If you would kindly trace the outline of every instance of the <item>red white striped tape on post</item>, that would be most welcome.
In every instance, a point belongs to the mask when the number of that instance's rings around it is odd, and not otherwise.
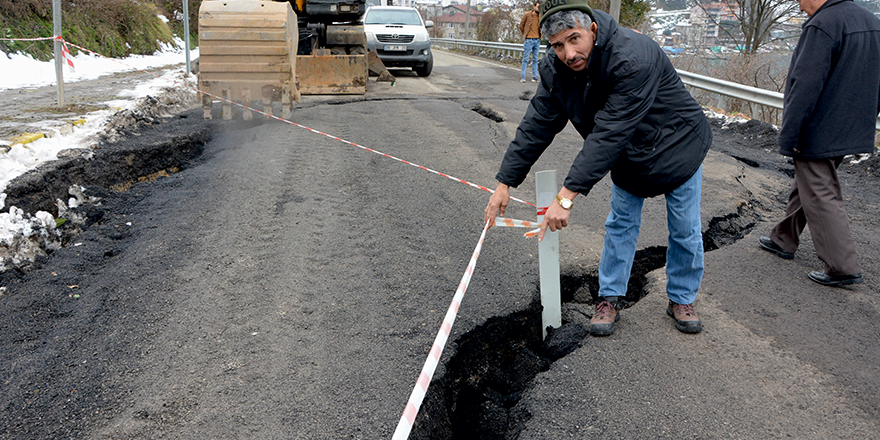
[[[53,37],[24,38],[0,38],[0,41],[32,41],[53,40],[62,42],[61,48],[62,54],[62,61],[70,66],[71,71],[74,71],[74,64],[71,55],[67,46],[67,42],[60,36]]]
[[[72,73],[75,69],[74,63],[68,47],[66,42],[62,41],[62,58],[69,66]]]
[[[393,435],[391,440],[406,440],[408,437],[440,358],[452,328],[459,308],[470,281],[489,226],[492,222],[487,222],[483,230],[477,245],[454,296],[440,328],[415,386],[406,405],[402,416]]]
[[[494,224],[495,226],[510,227],[520,227],[531,228],[540,227],[540,224],[535,222],[520,220],[506,218],[500,217],[495,217]]]
[[[539,234],[540,228],[540,223],[528,221],[511,219],[499,217],[496,217],[494,224],[496,226],[509,227],[515,227],[538,228],[527,232],[524,235],[525,237],[530,238],[535,236]]]
[[[537,207],[537,212],[538,222],[539,226],[543,221],[543,217],[548,211],[549,207]],[[526,232],[524,235],[530,238],[538,235],[540,231],[540,228]]]

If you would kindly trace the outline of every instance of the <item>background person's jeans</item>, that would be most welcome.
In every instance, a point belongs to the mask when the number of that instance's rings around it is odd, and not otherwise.
[[[679,187],[665,195],[667,208],[668,245],[666,259],[667,283],[666,287],[668,298],[677,304],[691,304],[695,300],[701,284],[704,270],[704,254],[701,227],[700,205],[702,174],[702,165],[691,178]],[[599,268],[599,296],[624,296],[627,290],[640,229],[642,207],[644,199],[633,195],[612,184],[611,210],[605,223],[606,233]]]
[[[534,38],[530,38],[525,40],[523,47],[524,47],[524,54],[522,60],[521,79],[525,79],[527,67],[529,62],[529,57],[531,54],[532,60],[532,79],[537,79],[538,75],[538,62],[539,58],[540,39]]]

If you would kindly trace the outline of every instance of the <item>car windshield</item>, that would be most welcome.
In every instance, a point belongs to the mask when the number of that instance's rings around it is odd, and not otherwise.
[[[416,11],[412,10],[389,10],[373,9],[368,11],[364,20],[364,24],[387,24],[410,25],[421,25],[420,17]]]

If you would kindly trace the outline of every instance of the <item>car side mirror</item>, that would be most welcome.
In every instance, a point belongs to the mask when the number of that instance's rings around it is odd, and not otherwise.
[[[425,24],[425,27],[427,28],[431,28],[435,25],[434,24],[432,20],[427,20]]]

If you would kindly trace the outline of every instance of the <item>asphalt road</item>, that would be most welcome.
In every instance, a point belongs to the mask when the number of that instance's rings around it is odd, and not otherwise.
[[[0,300],[3,385],[0,438],[165,439],[377,439],[391,436],[478,239],[488,193],[302,128],[307,127],[480,185],[494,187],[494,173],[536,86],[518,83],[518,69],[437,51],[433,75],[425,79],[399,70],[395,84],[371,82],[366,97],[305,97],[294,113],[295,126],[274,121],[247,123],[198,120],[199,108],[180,118],[145,127],[125,141],[134,146],[200,130],[212,133],[199,156],[171,175],[115,192],[93,186],[87,188],[102,199],[102,217],[32,272],[4,277],[5,291]],[[573,208],[572,225],[560,234],[565,329],[552,337],[569,348],[540,343],[536,240],[522,237],[523,229],[495,228],[489,230],[474,274],[411,438],[537,438],[877,438],[880,431],[880,330],[876,248],[878,210],[875,172],[864,164],[845,167],[842,176],[866,283],[852,288],[826,288],[807,280],[806,272],[820,268],[807,235],[795,259],[787,262],[757,248],[757,240],[783,212],[791,166],[772,151],[772,137],[762,125],[727,128],[715,123],[715,143],[705,163],[703,209],[707,272],[697,305],[705,330],[696,336],[679,333],[665,313],[661,246],[665,246],[665,209],[662,199],[649,199],[644,210],[637,275],[617,332],[608,338],[583,337],[577,326],[588,320],[610,191],[608,178]],[[568,126],[532,170],[558,170],[560,183],[581,141]],[[508,217],[533,220],[535,208],[513,203]],[[512,195],[534,202],[532,175]]]

